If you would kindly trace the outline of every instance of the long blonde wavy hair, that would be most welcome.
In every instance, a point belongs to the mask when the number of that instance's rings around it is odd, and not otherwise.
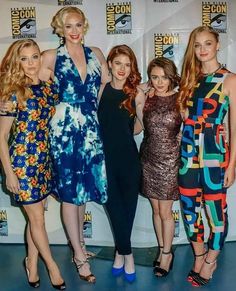
[[[64,34],[63,29],[65,17],[70,13],[76,13],[80,15],[81,16],[84,23],[84,33],[85,35],[87,31],[89,26],[88,23],[88,21],[83,12],[83,11],[76,7],[70,6],[72,7],[64,7],[59,10],[54,16],[51,23],[51,27],[53,28],[53,33],[57,34],[60,37],[64,37]]]
[[[12,94],[16,94],[18,102],[22,105],[25,100],[27,100],[31,92],[28,86],[33,82],[30,78],[26,76],[20,62],[20,54],[22,49],[35,46],[38,50],[40,54],[40,49],[35,41],[31,39],[24,39],[22,40],[18,40],[12,43],[8,49],[1,63],[0,68],[0,101],[8,101],[11,97]]]
[[[196,58],[194,46],[195,44],[195,40],[198,33],[204,32],[208,32],[212,34],[215,38],[218,43],[219,41],[219,34],[212,27],[206,26],[199,26],[192,31],[190,35],[187,47],[185,52],[183,66],[182,65],[181,79],[179,89],[179,99],[178,101],[181,112],[185,110],[188,99],[191,97],[198,80],[200,76],[202,67],[201,66],[201,62]]]

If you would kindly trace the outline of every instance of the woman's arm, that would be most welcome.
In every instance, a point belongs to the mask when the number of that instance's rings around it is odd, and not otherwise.
[[[137,117],[135,123],[134,134],[136,134],[140,133],[143,129],[143,110],[146,98],[146,97],[142,89],[138,88],[138,92],[135,98],[136,114]]]
[[[92,50],[96,55],[101,65],[101,83],[104,84],[105,84],[111,81],[111,77],[109,73],[108,66],[105,58],[102,52],[99,48],[95,47],[91,47]]]
[[[8,117],[0,116],[0,157],[6,176],[6,186],[9,191],[16,194],[18,193],[20,189],[20,185],[17,177],[14,172],[12,168],[9,152],[8,144],[8,140],[10,132],[14,119],[14,117]]]
[[[230,123],[230,158],[228,167],[225,174],[224,187],[228,187],[232,185],[235,179],[236,156],[236,75],[232,74],[227,77],[224,83],[224,94],[228,95],[229,96],[230,106],[230,113],[229,117]]]
[[[54,78],[54,71],[56,59],[56,49],[52,49],[42,52],[41,57],[41,67],[39,73],[39,79],[43,81],[48,81],[49,79],[53,80]]]

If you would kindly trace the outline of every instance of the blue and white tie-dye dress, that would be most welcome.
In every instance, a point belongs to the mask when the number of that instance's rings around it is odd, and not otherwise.
[[[76,67],[71,58],[65,46],[60,46],[57,51],[57,55],[55,67],[55,82],[58,87],[60,103],[56,107],[56,113],[51,121],[50,137],[51,147],[51,152],[53,159],[57,192],[61,201],[79,205],[81,205],[89,201],[94,201],[98,203],[105,203],[107,200],[107,184],[105,168],[105,161],[102,142],[100,137],[99,126],[97,115],[98,102],[97,98],[99,89],[101,82],[101,66],[94,52],[89,47],[84,47],[84,51],[87,65],[87,75],[85,81],[83,82]]]

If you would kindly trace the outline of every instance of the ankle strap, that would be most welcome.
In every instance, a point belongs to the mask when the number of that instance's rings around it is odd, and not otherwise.
[[[162,254],[166,255],[174,253],[172,251],[172,250],[168,251],[169,252],[162,251]]]
[[[205,251],[204,253],[197,255],[196,254],[193,256],[197,257],[201,257],[207,254],[208,252],[209,251]]]
[[[216,258],[213,262],[208,262],[205,258],[205,263],[209,265],[215,264],[217,260]]]

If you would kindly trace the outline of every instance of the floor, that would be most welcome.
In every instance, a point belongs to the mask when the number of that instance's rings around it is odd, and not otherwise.
[[[67,291],[122,291],[184,291],[199,290],[191,286],[186,280],[186,275],[191,268],[192,264],[192,254],[189,245],[181,245],[175,247],[175,259],[173,269],[166,278],[156,278],[152,273],[152,268],[147,266],[136,265],[137,280],[131,284],[125,281],[122,276],[114,279],[111,275],[112,260],[96,258],[91,260],[91,267],[97,279],[96,284],[90,284],[82,281],[77,274],[75,266],[71,262],[71,254],[68,246],[55,245],[51,247],[54,257],[58,263],[67,285]],[[0,291],[25,291],[33,289],[28,285],[22,262],[25,255],[25,246],[17,244],[0,244]],[[211,282],[205,287],[201,287],[200,290],[224,291],[231,291],[236,290],[235,284],[236,274],[236,242],[227,242],[218,260],[218,267]],[[36,289],[39,291],[56,290],[51,287],[48,275],[44,265],[40,260],[39,267],[39,271],[41,283],[40,288]],[[101,248],[96,247],[87,248],[99,254]]]

